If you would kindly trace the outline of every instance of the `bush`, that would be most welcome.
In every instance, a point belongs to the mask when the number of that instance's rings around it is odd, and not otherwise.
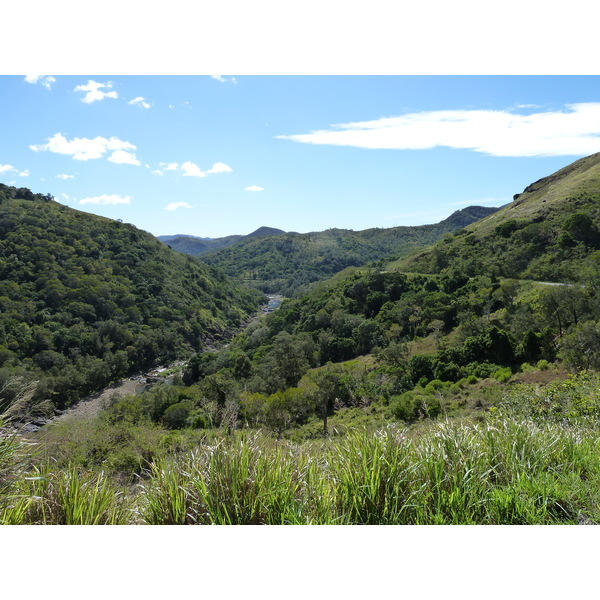
[[[512,372],[510,368],[509,367],[505,367],[505,368],[498,369],[493,375],[494,379],[501,383],[504,382],[508,381],[511,377],[512,376]]]
[[[185,427],[190,413],[190,406],[185,402],[179,402],[168,407],[165,411],[162,418],[164,425],[170,429],[181,429]]]
[[[390,400],[390,408],[395,418],[404,421],[413,421],[417,416],[418,403],[416,395],[410,392],[407,392],[401,395],[393,396]]]

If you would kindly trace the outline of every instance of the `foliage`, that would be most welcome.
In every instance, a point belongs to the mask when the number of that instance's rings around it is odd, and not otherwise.
[[[51,399],[58,408],[64,408],[113,381],[135,372],[188,355],[214,340],[226,338],[263,299],[257,292],[235,286],[220,273],[198,261],[170,250],[152,236],[130,225],[80,212],[58,204],[49,197],[0,184],[0,366],[13,374],[39,380],[36,399]]]
[[[202,260],[221,269],[230,276],[254,285],[266,293],[278,292],[288,296],[296,295],[311,284],[328,278],[348,267],[355,267],[394,256],[403,256],[417,248],[423,248],[435,242],[445,234],[459,229],[494,212],[495,208],[469,207],[456,212],[445,220],[437,224],[410,227],[404,226],[385,229],[378,228],[359,231],[332,229],[322,232],[302,234],[293,233],[245,238],[216,252],[202,253]],[[201,253],[188,244],[182,251],[197,255]]]

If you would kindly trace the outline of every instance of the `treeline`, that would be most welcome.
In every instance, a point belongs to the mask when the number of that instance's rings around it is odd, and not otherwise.
[[[58,408],[65,408],[120,377],[200,351],[207,342],[228,337],[265,300],[260,292],[234,285],[223,274],[191,257],[170,250],[149,234],[130,225],[77,211],[54,202],[50,195],[33,194],[29,189],[0,186],[0,386],[16,376],[39,380],[36,399],[51,399]],[[8,387],[2,398],[4,405],[12,401]]]

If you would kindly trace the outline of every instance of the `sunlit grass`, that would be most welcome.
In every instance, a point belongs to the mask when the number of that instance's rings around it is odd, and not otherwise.
[[[453,421],[427,422],[409,430],[390,425],[375,432],[360,430],[340,437],[299,443],[280,441],[260,432],[241,432],[228,436],[207,438],[191,450],[164,452],[155,458],[137,484],[120,485],[102,471],[91,472],[75,466],[57,469],[53,462],[11,472],[9,466],[24,449],[13,445],[9,462],[6,448],[0,456],[4,471],[0,522],[6,524],[257,524],[571,524],[600,522],[597,491],[600,487],[600,439],[596,422],[542,422],[491,415],[485,422]]]

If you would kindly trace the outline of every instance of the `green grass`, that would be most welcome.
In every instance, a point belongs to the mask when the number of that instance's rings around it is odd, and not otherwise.
[[[600,485],[600,421],[590,407],[595,405],[596,378],[582,375],[548,388],[548,395],[525,385],[516,386],[503,403],[479,420],[423,420],[408,429],[391,424],[375,429],[349,430],[343,435],[300,442],[282,441],[256,430],[196,438],[193,444],[173,439],[157,448],[134,483],[127,482],[104,470],[110,461],[90,469],[80,462],[52,461],[10,436],[0,437],[0,524],[343,524],[492,524],[561,524],[600,523],[597,489]],[[532,397],[545,407],[550,397],[564,412],[531,410]],[[585,409],[581,415],[572,413],[575,400]]]

